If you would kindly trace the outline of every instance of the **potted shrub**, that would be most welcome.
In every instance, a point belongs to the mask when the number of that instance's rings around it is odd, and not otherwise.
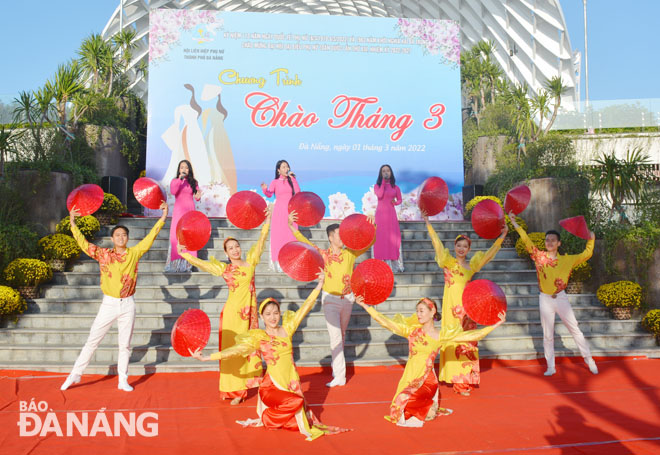
[[[102,226],[116,223],[116,217],[126,211],[128,209],[119,200],[115,195],[108,193],[104,193],[104,198],[103,203],[99,209],[94,215]]]
[[[80,231],[86,239],[91,240],[100,229],[100,224],[94,216],[90,215],[82,217],[76,219],[76,223]],[[56,228],[57,233],[63,234],[71,236],[72,235],[70,227],[69,216],[65,216],[58,224]]]
[[[608,283],[600,286],[597,291],[597,297],[600,302],[610,309],[615,319],[631,319],[631,313],[633,308],[640,308],[642,301],[642,289],[639,284],[629,281],[616,281],[618,282]]]
[[[646,314],[642,320],[642,326],[651,333],[655,335],[657,344],[660,344],[660,309],[653,309]]]
[[[23,313],[27,308],[27,304],[25,300],[18,291],[7,286],[0,286],[0,319],[12,316],[16,319],[18,315]]]
[[[81,250],[76,241],[71,236],[63,234],[55,234],[46,236],[39,240],[39,245],[42,252],[42,258],[47,261],[54,271],[64,271],[69,260],[77,258],[80,254]]]
[[[539,250],[545,251],[545,233],[541,232],[532,232],[527,234],[529,238]],[[519,257],[524,258],[529,258],[529,254],[526,249],[525,245],[521,238],[518,238],[515,245],[516,251]]]
[[[5,279],[9,284],[17,289],[23,297],[30,299],[38,298],[38,286],[42,283],[52,280],[52,269],[47,263],[37,259],[18,258],[11,262],[4,270]]]
[[[583,262],[575,267],[569,277],[566,289],[566,293],[571,294],[581,294],[583,291],[583,283],[591,278],[592,266],[587,262]]]

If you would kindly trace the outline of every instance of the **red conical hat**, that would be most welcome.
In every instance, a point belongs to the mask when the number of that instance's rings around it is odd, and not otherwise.
[[[176,227],[176,234],[178,243],[185,246],[187,250],[194,251],[199,250],[205,246],[209,239],[211,234],[211,223],[204,213],[197,211],[191,211],[186,213],[180,218]]]
[[[157,181],[147,177],[140,177],[134,183],[133,188],[133,192],[136,199],[141,205],[147,208],[155,210],[160,208],[160,205],[167,200],[165,193]]]
[[[360,296],[364,297],[365,303],[371,305],[376,305],[385,301],[392,293],[394,281],[394,276],[390,267],[384,261],[377,259],[367,259],[358,265],[353,272],[351,280],[351,289],[355,296]]]
[[[70,211],[74,207],[80,212],[80,216],[84,216],[89,215],[97,211],[103,203],[104,197],[104,192],[102,188],[95,184],[83,184],[74,189],[67,197],[67,210]]]
[[[478,235],[485,239],[495,239],[500,235],[505,222],[504,213],[501,206],[497,202],[487,199],[478,203],[474,208],[471,215],[471,220],[473,228]]]
[[[430,177],[424,181],[418,199],[418,207],[429,216],[436,215],[442,211],[446,205],[448,198],[448,187],[445,181],[439,177]]]
[[[177,320],[172,328],[171,337],[171,344],[174,350],[180,355],[186,357],[191,357],[189,349],[194,352],[198,349],[203,349],[207,344],[209,340],[211,328],[210,320],[204,311],[197,309],[186,309]]]
[[[366,215],[360,214],[353,214],[348,216],[340,223],[339,232],[340,237],[345,246],[354,250],[361,250],[368,247],[374,240],[376,229],[374,225],[370,223]]]
[[[531,196],[531,191],[527,185],[519,185],[508,192],[505,199],[504,206],[504,212],[508,214],[512,212],[517,215],[524,211],[530,202]]]
[[[324,262],[323,258],[316,248],[306,243],[297,241],[292,241],[284,245],[280,250],[278,256],[278,262],[283,271],[294,280],[308,282],[316,279],[320,269],[324,268]]]
[[[586,240],[590,239],[590,232],[586,222],[583,215],[565,219],[559,221],[560,226],[570,233],[576,236]]]
[[[226,207],[227,217],[232,224],[241,229],[252,229],[260,225],[266,218],[265,210],[267,206],[266,201],[259,195],[255,192],[251,191],[241,191],[232,195],[228,201]]]
[[[477,323],[483,325],[492,325],[499,321],[498,313],[507,310],[507,304],[506,297],[502,289],[498,285],[487,279],[480,279],[469,282],[464,289],[462,299],[463,306],[468,316]]]
[[[323,218],[325,211],[325,206],[321,198],[313,192],[298,192],[290,200],[288,206],[288,214],[295,210],[297,213],[297,224],[307,227],[316,225]]]

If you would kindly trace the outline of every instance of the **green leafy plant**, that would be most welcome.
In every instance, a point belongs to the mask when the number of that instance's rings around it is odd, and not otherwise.
[[[4,270],[10,262],[19,257],[34,258],[38,257],[39,253],[38,242],[38,235],[26,226],[22,225],[6,224],[0,223],[0,270]]]
[[[597,165],[592,169],[592,183],[595,191],[604,196],[610,201],[612,210],[619,214],[621,220],[628,220],[623,204],[628,201],[635,201],[641,197],[651,179],[650,158],[641,148],[637,147],[632,150],[628,150],[624,159],[617,158],[614,151],[610,154],[604,153],[594,161]]]
[[[11,285],[17,287],[32,286],[36,286],[42,283],[52,280],[52,269],[48,264],[38,259],[19,258],[12,261],[4,270],[5,280]]]
[[[640,308],[642,304],[642,289],[639,284],[629,281],[617,281],[612,283],[608,283],[600,286],[597,291],[597,298],[603,305],[609,308],[616,307],[621,307]]]
[[[15,316],[23,313],[27,308],[27,304],[23,297],[15,290],[7,286],[0,286],[0,317]]]
[[[528,233],[528,237],[537,248],[542,251],[545,251],[545,233],[541,232],[532,232]],[[515,248],[517,253],[519,257],[525,258],[529,258],[529,254],[526,249],[525,245],[521,237],[516,242]]]
[[[94,216],[88,215],[80,218],[76,218],[76,225],[85,238],[91,240],[100,229],[100,224]],[[56,226],[56,232],[61,234],[72,235],[70,225],[69,216],[65,216]]]
[[[642,320],[642,326],[648,331],[656,335],[656,336],[660,336],[660,309],[653,309],[646,313],[646,314]]]
[[[76,241],[71,236],[63,234],[54,234],[52,235],[46,236],[39,240],[39,245],[42,252],[42,258],[45,260],[58,259],[67,260],[76,258],[80,255],[81,250]]]

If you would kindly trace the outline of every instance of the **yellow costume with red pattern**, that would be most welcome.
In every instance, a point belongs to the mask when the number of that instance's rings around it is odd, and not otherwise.
[[[266,223],[262,228],[259,240],[250,249],[246,257],[247,266],[242,266],[220,262],[211,256],[207,262],[184,252],[181,256],[196,267],[215,276],[221,276],[226,282],[229,291],[229,295],[220,315],[220,349],[224,350],[235,345],[237,337],[251,329],[258,329],[258,313],[254,280],[255,270],[263,252],[270,225]],[[258,387],[262,376],[262,366],[260,356],[256,354],[246,358],[234,357],[220,362],[220,370],[219,389],[222,399],[245,398],[249,388]]]
[[[425,333],[416,315],[405,317],[399,314],[389,318],[381,314],[373,307],[368,307],[367,311],[373,318],[378,323],[395,334],[408,339],[409,345],[409,355],[403,375],[398,384],[394,398],[391,403],[389,413],[384,419],[401,426],[422,426],[429,412],[438,401],[437,387],[438,383],[434,368],[434,361],[439,351],[448,344],[454,345],[458,342],[475,342],[490,333],[495,327],[491,326],[476,330],[464,331],[458,324],[450,328],[441,328],[437,340]],[[419,395],[425,385],[430,390],[421,397]],[[439,408],[437,414],[443,414],[444,409]]]
[[[431,225],[427,223],[427,228],[433,244],[436,255],[435,259],[437,263],[444,271],[444,288],[441,313],[442,317],[441,321],[442,329],[450,331],[459,330],[471,330],[477,327],[476,323],[469,318],[465,312],[462,302],[462,296],[466,285],[481,268],[494,258],[501,246],[503,240],[498,238],[487,252],[476,252],[469,263],[469,268],[462,267],[443,245]],[[441,352],[439,376],[440,381],[453,384],[456,391],[469,390],[469,385],[475,385],[480,383],[480,373],[478,348],[476,342],[468,343],[448,343]],[[457,386],[457,384],[464,384],[464,386]]]
[[[80,248],[91,258],[99,262],[100,267],[101,289],[104,295],[117,298],[126,298],[132,296],[135,292],[139,260],[149,249],[165,222],[158,220],[147,236],[135,246],[127,248],[123,254],[119,254],[113,249],[103,248],[88,242],[74,223],[71,227],[71,231]]]
[[[348,430],[321,424],[311,411],[307,409],[301,387],[300,379],[293,358],[293,346],[292,337],[299,325],[315,304],[320,291],[315,288],[297,312],[287,311],[282,315],[282,328],[286,331],[287,337],[272,336],[260,329],[251,330],[238,336],[236,345],[211,355],[211,359],[220,359],[225,362],[231,359],[249,356],[262,356],[267,365],[267,372],[259,389],[257,408],[258,418],[237,422],[244,426],[264,426],[270,429],[281,428],[291,430],[297,430],[309,440],[315,439],[325,434],[333,434]]]

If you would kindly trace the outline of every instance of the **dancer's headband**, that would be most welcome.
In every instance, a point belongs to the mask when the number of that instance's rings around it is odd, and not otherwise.
[[[419,300],[418,303],[423,303],[431,310],[436,309],[437,312],[437,307],[434,301],[428,298],[424,297]]]
[[[459,240],[465,240],[468,242],[468,246],[471,247],[471,241],[469,237],[468,238],[466,234],[459,234],[456,238],[454,243],[456,244]]]
[[[279,303],[276,299],[272,298],[269,297],[262,301],[259,307],[259,314],[262,314],[264,310],[265,306],[271,303],[276,304],[278,307],[278,309],[280,305]]]

